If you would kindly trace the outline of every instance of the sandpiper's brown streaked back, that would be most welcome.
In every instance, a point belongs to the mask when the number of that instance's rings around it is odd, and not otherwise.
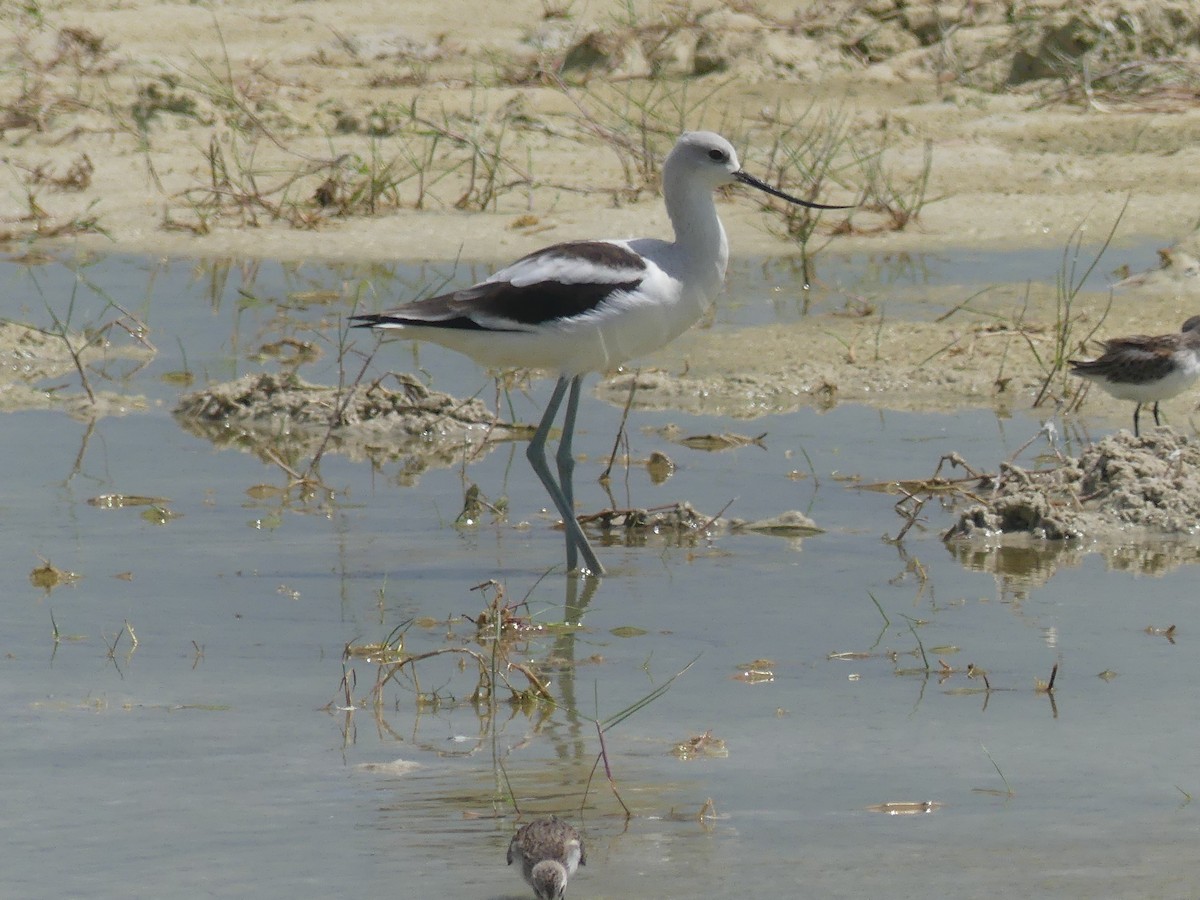
[[[586,855],[579,832],[570,824],[553,816],[533,821],[519,828],[511,840],[507,854],[507,861],[510,866],[515,860],[520,862],[522,875],[539,900],[562,900],[568,879],[575,874],[578,866],[586,864]]]
[[[1200,315],[1187,319],[1179,332],[1157,336],[1135,335],[1103,340],[1104,353],[1096,360],[1069,360],[1072,374],[1091,380],[1115,398],[1135,401],[1134,422],[1135,436],[1139,435],[1139,416],[1142,405],[1152,402],[1155,424],[1159,426],[1159,401],[1172,398],[1192,386],[1200,376]]]

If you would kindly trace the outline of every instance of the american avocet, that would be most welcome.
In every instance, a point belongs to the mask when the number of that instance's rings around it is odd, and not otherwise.
[[[523,257],[478,284],[381,313],[353,316],[356,325],[397,332],[399,337],[428,340],[466,354],[484,366],[547,369],[560,375],[527,452],[531,465],[548,492],[565,526],[568,570],[575,570],[579,554],[589,572],[600,576],[604,571],[577,520],[574,509],[572,441],[583,374],[606,370],[670,342],[697,321],[721,291],[728,259],[728,243],[713,200],[715,188],[739,182],[795,204],[818,209],[843,209],[802,200],[774,188],[742,171],[734,146],[714,132],[684,132],[665,161],[662,171],[664,201],[675,233],[675,242],[647,238],[631,240],[591,240],[556,244]],[[565,395],[567,402],[557,454],[557,483],[546,462],[545,443]]]
[[[1135,437],[1139,434],[1139,417],[1141,406],[1152,401],[1155,424],[1160,425],[1158,401],[1172,398],[1193,385],[1200,376],[1200,316],[1193,316],[1184,322],[1180,332],[1157,336],[1135,335],[1103,341],[1104,353],[1095,360],[1069,360],[1072,374],[1094,381],[1110,394],[1119,399],[1136,401],[1134,416]]]
[[[568,878],[575,874],[578,866],[586,864],[586,855],[579,833],[573,826],[553,816],[531,822],[521,827],[512,838],[507,853],[508,865],[519,860],[523,877],[540,900],[562,900]]]

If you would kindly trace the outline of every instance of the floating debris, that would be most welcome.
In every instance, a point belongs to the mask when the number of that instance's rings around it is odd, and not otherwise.
[[[912,816],[933,813],[943,806],[942,802],[932,801],[918,801],[914,802],[904,801],[893,801],[878,804],[867,807],[867,811],[882,813],[894,816]]]
[[[609,509],[579,517],[582,525],[594,524],[607,531],[623,530],[648,534],[703,535],[719,524],[724,524],[721,520],[702,515],[686,501],[674,504],[646,509],[637,508]]]
[[[289,292],[287,296],[288,304],[304,307],[315,305],[321,305],[339,302],[344,298],[343,291],[324,289],[319,290],[297,291]]]
[[[1161,628],[1153,626],[1149,626],[1143,630],[1147,635],[1165,637],[1170,644],[1175,644],[1175,638],[1177,631],[1173,624],[1165,628]]]
[[[732,677],[736,680],[749,684],[774,683],[775,677],[773,669],[775,662],[769,659],[757,659],[752,662],[739,665],[737,673]]]
[[[401,662],[406,658],[403,639],[401,638],[391,643],[384,642],[346,643],[343,652],[343,659],[362,659],[369,663],[373,663],[381,665],[389,665]]]
[[[179,387],[190,387],[195,381],[195,374],[186,370],[174,370],[160,374],[160,380],[167,384]]]
[[[391,762],[379,763],[368,762],[355,765],[354,769],[360,772],[399,776],[406,775],[424,768],[420,763],[402,759],[397,759]]]
[[[634,626],[618,626],[609,630],[613,636],[621,638],[629,638],[643,636],[647,634],[647,630]]]
[[[720,451],[754,445],[766,450],[764,440],[768,434],[765,432],[755,437],[751,437],[739,434],[727,433],[694,435],[678,438],[676,442],[688,448],[709,451]]]
[[[260,361],[273,358],[282,364],[293,368],[318,360],[322,354],[320,347],[312,341],[301,341],[294,338],[286,337],[280,340],[262,344],[255,353],[251,354],[251,358]]]
[[[672,747],[671,754],[682,760],[691,760],[701,758],[727,758],[729,753],[724,740],[713,737],[711,729],[700,735],[694,736]]]
[[[141,512],[141,518],[150,523],[156,525],[164,525],[177,518],[183,515],[161,505],[156,504]]]
[[[91,506],[103,509],[115,509],[140,506],[164,506],[170,502],[169,498],[149,496],[117,494],[105,494],[90,498],[86,502]]]
[[[31,571],[29,578],[32,585],[43,590],[48,594],[58,587],[65,585],[71,585],[77,582],[82,576],[76,573],[60,569],[54,566],[49,560],[43,559],[42,564]]]
[[[675,467],[674,462],[665,454],[659,451],[653,451],[647,460],[646,467],[652,483],[656,485],[664,483],[674,473]]]
[[[812,519],[800,512],[792,510],[768,518],[751,521],[734,518],[729,521],[730,530],[736,532],[750,531],[788,537],[803,537],[823,533],[823,529],[817,526]]]
[[[667,821],[676,822],[698,822],[703,824],[720,819],[729,818],[725,815],[718,815],[712,798],[708,798],[698,812],[690,812],[672,807],[663,818]]]

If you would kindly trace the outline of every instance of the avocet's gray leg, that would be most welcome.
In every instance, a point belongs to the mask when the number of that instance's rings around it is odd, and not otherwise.
[[[556,456],[559,484],[568,503],[573,507],[574,502],[573,487],[573,475],[575,464],[573,453],[573,437],[581,388],[582,376],[575,376],[570,382],[566,409],[564,416],[561,436]]]
[[[568,570],[574,571],[577,562],[576,551],[583,556],[585,567],[596,576],[603,575],[604,571],[590,543],[578,523],[575,513],[573,482],[575,463],[573,451],[573,441],[582,384],[583,375],[578,375],[571,379],[564,416],[562,432],[556,457],[560,486],[570,514],[564,514],[564,524],[568,537]]]
[[[571,447],[580,389],[581,375],[571,379],[563,376],[557,382],[542,418],[527,450],[527,456],[532,467],[546,489],[562,519],[565,531],[568,571],[576,569],[578,555],[582,554],[586,568],[597,576],[603,575],[603,570],[579,524],[574,512],[572,476],[574,463]],[[552,424],[568,388],[570,392],[557,458],[560,482],[556,482],[549,469],[546,457],[545,446]]]

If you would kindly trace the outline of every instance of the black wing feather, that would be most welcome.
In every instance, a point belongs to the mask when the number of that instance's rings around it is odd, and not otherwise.
[[[600,241],[586,241],[554,245],[525,256],[507,268],[514,271],[542,260],[581,260],[594,266],[633,276],[621,281],[574,282],[567,284],[554,280],[517,285],[505,280],[488,281],[470,287],[414,302],[385,313],[352,316],[355,326],[401,325],[487,331],[514,332],[527,330],[524,326],[536,326],[589,313],[615,292],[635,290],[641,283],[647,265],[640,255],[619,245]],[[498,320],[511,322],[515,327],[508,328],[495,324]]]

